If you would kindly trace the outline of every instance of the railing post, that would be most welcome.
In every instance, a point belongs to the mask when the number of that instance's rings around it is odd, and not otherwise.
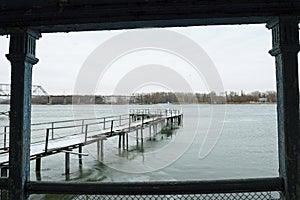
[[[53,141],[54,137],[54,122],[52,122],[51,125],[51,131],[52,129],[51,134],[51,138]]]
[[[121,126],[122,116],[121,114],[119,117],[119,126]]]
[[[130,128],[131,124],[131,116],[129,114],[129,125],[128,130],[130,133],[131,126]]]
[[[81,133],[84,133],[84,124],[85,120],[83,118],[82,122],[82,126],[81,124],[82,128]]]
[[[104,118],[103,121],[103,130],[105,130],[106,126],[105,128],[106,124],[105,126],[106,122],[106,118]]]
[[[86,124],[85,127],[85,142],[87,142],[88,128],[88,124]]]
[[[113,132],[113,120],[111,120],[111,135]]]
[[[49,130],[47,127],[46,131],[46,135],[45,144],[45,153],[47,153],[48,148],[49,134]]]
[[[300,157],[300,144],[299,111],[299,93],[298,70],[298,58],[297,56],[300,49],[299,40],[298,17],[276,17],[267,24],[267,28],[272,29],[273,47],[270,53],[276,60],[276,71],[277,93],[277,103],[278,137],[279,163],[279,171],[280,175],[284,180],[284,198],[287,200],[296,200],[300,199],[300,163],[299,165]]]
[[[7,135],[7,126],[5,126],[4,129],[4,149],[6,149],[6,144],[7,138],[6,133]]]

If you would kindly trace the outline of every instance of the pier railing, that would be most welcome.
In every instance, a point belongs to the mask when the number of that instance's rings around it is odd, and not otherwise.
[[[181,111],[168,109],[169,110],[155,109],[131,109],[129,114],[125,114],[105,117],[68,120],[63,120],[51,122],[35,123],[31,124],[31,144],[36,147],[34,152],[38,152],[43,156],[57,152],[60,152],[56,149],[72,149],[84,145],[96,142],[97,137],[103,136],[107,137],[113,136],[114,131],[130,131],[132,123],[135,125],[135,129],[139,126],[144,127],[144,124],[152,123],[156,120],[166,120],[167,126],[171,124],[171,128],[173,127],[174,119],[177,119],[175,123],[181,124],[182,120],[182,115]],[[6,154],[9,150],[8,146],[9,142],[9,126],[4,126],[3,129],[2,138],[0,138],[0,154]],[[67,145],[63,140],[72,138],[74,143]],[[65,147],[58,147],[56,143],[51,141],[59,141],[60,143],[64,143]],[[7,162],[2,162],[1,165],[7,165]],[[42,150],[40,146],[40,145],[44,145]],[[33,155],[33,159],[37,158]]]
[[[45,153],[46,151],[47,153],[49,140],[64,138],[68,136],[77,135],[81,134],[84,135],[84,141],[87,142],[89,134],[96,132],[100,132],[104,130],[109,130],[111,133],[115,127],[120,127],[124,125],[129,123],[130,117],[127,113],[122,115],[118,115],[109,117],[105,117],[89,119],[84,119],[69,121],[64,121],[56,122],[54,125],[53,123],[51,128],[46,128],[45,147]],[[73,122],[76,124],[72,125],[65,125],[55,126],[55,125],[63,123],[67,123],[65,122]],[[60,134],[57,134],[58,131],[61,131]]]
[[[137,114],[137,115],[141,114],[146,115],[144,114],[152,115],[169,116],[174,115],[178,115],[182,113],[182,111],[177,109],[130,109],[129,112],[131,114]]]
[[[88,132],[94,132],[109,129],[113,130],[113,127],[121,126],[129,122],[130,115],[148,115],[149,117],[160,116],[170,117],[182,114],[181,110],[169,109],[164,110],[162,109],[129,109],[129,115],[125,114],[112,116],[95,118],[89,118],[69,120],[64,120],[49,122],[35,123],[31,124],[31,143],[33,144],[42,142],[46,142],[46,148],[49,140],[57,139],[72,135],[83,134],[87,135]],[[3,131],[0,135],[2,135],[2,139],[0,141],[0,150],[8,150],[9,136],[9,126],[4,126]]]
[[[63,120],[51,122],[35,123],[31,124],[31,144],[43,142],[47,143],[51,139],[57,139],[71,135],[84,134],[88,131],[89,132],[102,131],[100,130],[111,129],[113,125],[113,127],[121,126],[128,122],[129,118],[129,114],[118,115],[105,117],[93,118],[89,118],[69,120]],[[4,126],[2,134],[2,140],[0,140],[0,150],[4,150],[8,148],[9,138],[9,126]]]

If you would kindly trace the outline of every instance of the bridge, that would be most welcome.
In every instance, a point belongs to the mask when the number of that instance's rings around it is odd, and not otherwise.
[[[143,149],[144,134],[143,130],[149,127],[148,137],[152,137],[163,129],[168,128],[172,129],[175,126],[182,125],[183,114],[180,110],[133,109],[127,114],[97,118],[81,119],[59,121],[44,123],[39,123],[31,124],[31,129],[32,135],[30,155],[30,160],[36,160],[36,171],[40,172],[41,168],[41,158],[58,153],[65,153],[65,173],[68,178],[70,171],[70,154],[75,154],[79,156],[79,165],[82,166],[82,157],[89,155],[82,153],[82,147],[93,143],[97,143],[97,160],[102,162],[104,157],[104,141],[111,137],[119,136],[118,149],[122,148],[127,151],[129,150],[129,141],[128,137],[130,133],[136,133],[136,145],[141,147]],[[0,161],[1,175],[6,177],[9,161],[9,149],[8,145],[9,139],[9,126],[4,126],[3,129],[2,137],[0,137]],[[78,152],[74,152],[73,149],[78,149]]]
[[[32,96],[49,96],[48,92],[41,86],[39,85],[32,85]],[[0,97],[10,97],[11,95],[11,85],[9,84],[0,84]]]

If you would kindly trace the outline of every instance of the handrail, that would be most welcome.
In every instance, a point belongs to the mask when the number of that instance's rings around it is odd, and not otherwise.
[[[41,131],[46,130],[45,139],[40,140],[41,137],[34,137],[38,140],[32,142],[32,143],[45,142],[45,152],[47,153],[49,141],[50,139],[53,140],[55,135],[54,130],[65,129],[63,130],[74,128],[81,128],[80,132],[76,133],[77,134],[72,133],[71,135],[76,135],[83,134],[85,135],[85,142],[87,142],[88,132],[95,132],[95,131],[104,130],[109,127],[112,133],[113,132],[113,128],[124,125],[124,124],[128,123],[128,118],[130,122],[130,114],[122,114],[118,115],[96,118],[75,119],[71,120],[64,120],[51,122],[47,122],[31,124],[32,126],[45,125],[52,125],[43,127],[45,128],[34,129],[32,130]],[[9,134],[7,130],[9,126],[4,126],[3,148],[7,148],[6,142],[7,144],[7,134]],[[164,111],[167,116],[169,111],[172,117],[172,112],[178,113],[181,111],[177,110],[161,110],[163,109],[157,110],[156,108],[155,112],[156,114],[159,112],[161,116]],[[89,131],[88,130],[89,125],[90,126],[96,125],[104,124],[102,129],[97,129],[93,128]],[[55,126],[57,124],[66,123],[71,122],[79,122],[81,123],[72,125],[70,124],[65,125]],[[151,109],[135,109],[138,110],[142,110],[142,113],[146,113],[146,115],[150,114]],[[144,121],[144,117],[143,115],[141,121],[143,127]],[[64,136],[70,135],[68,132],[63,133]],[[133,108],[129,111],[132,112]],[[57,138],[63,138],[62,136]]]
[[[80,134],[84,134],[85,139],[84,142],[87,142],[88,134],[89,133],[95,132],[95,130],[92,130],[88,131],[88,127],[92,125],[98,125],[107,123],[111,123],[110,128],[112,133],[114,125],[114,121],[118,121],[119,122],[118,126],[122,126],[121,122],[130,118],[128,114],[124,114],[122,115],[116,115],[118,116],[99,118],[104,120],[91,123],[85,123],[85,121],[83,119],[81,124],[77,125],[62,126],[56,127],[52,126],[51,128],[46,128],[45,145],[45,152],[46,154],[48,150],[48,146],[50,138],[50,130],[51,132],[51,140],[55,139],[54,138],[54,130],[65,129],[76,128],[81,127],[82,131],[76,135]],[[104,130],[104,128],[103,129],[99,129],[96,131],[103,130]],[[96,118],[92,119],[95,120],[96,120]],[[64,137],[59,137],[62,138]]]
[[[147,114],[152,115],[150,114],[156,115],[154,114],[159,115],[157,114],[164,115],[162,114],[167,115],[169,113],[179,114],[182,113],[180,110],[176,109],[130,109],[129,112],[131,114]]]
[[[36,123],[32,123],[31,126],[47,125],[51,125],[53,123],[57,124],[58,123],[76,122],[81,122],[82,120],[86,121],[93,120],[98,120],[106,118],[106,119],[113,118],[121,116],[126,116],[129,114],[122,114],[120,115],[107,116],[103,117],[89,118],[74,119],[70,120],[62,120],[50,122],[44,122]],[[5,126],[2,127],[9,127],[9,125]]]
[[[130,182],[108,183],[93,183],[63,182],[43,182],[31,181],[27,182],[25,186],[28,194],[55,194],[90,195],[159,195],[182,194],[206,194],[229,193],[259,192],[278,191],[283,191],[284,188],[283,179],[279,177],[273,178],[242,179],[222,180],[200,181],[188,181],[144,182]]]

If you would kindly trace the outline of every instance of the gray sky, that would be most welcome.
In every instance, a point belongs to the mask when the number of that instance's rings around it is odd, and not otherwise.
[[[219,26],[199,27],[175,28],[169,29],[185,35],[200,45],[213,61],[219,73],[226,91],[238,91],[242,90],[248,92],[259,90],[262,91],[275,90],[275,59],[267,53],[271,48],[271,32],[266,29],[264,25],[244,25],[240,26]],[[74,33],[44,34],[37,44],[37,57],[41,61],[33,68],[33,84],[41,85],[51,94],[72,94],[74,90],[75,81],[80,70],[83,64],[88,57],[97,47],[110,38],[124,31],[100,31],[98,32],[80,32]],[[0,40],[0,83],[10,83],[10,65],[5,56],[8,51],[8,45],[9,39],[3,36]],[[141,59],[143,54],[136,54],[136,58],[132,55],[127,58],[127,63],[133,62],[137,57]],[[144,91],[159,90],[159,88],[152,87],[152,88],[147,87]],[[101,93],[109,94],[110,91],[101,90]],[[148,56],[145,51],[143,56]],[[105,85],[109,87],[109,81]]]

